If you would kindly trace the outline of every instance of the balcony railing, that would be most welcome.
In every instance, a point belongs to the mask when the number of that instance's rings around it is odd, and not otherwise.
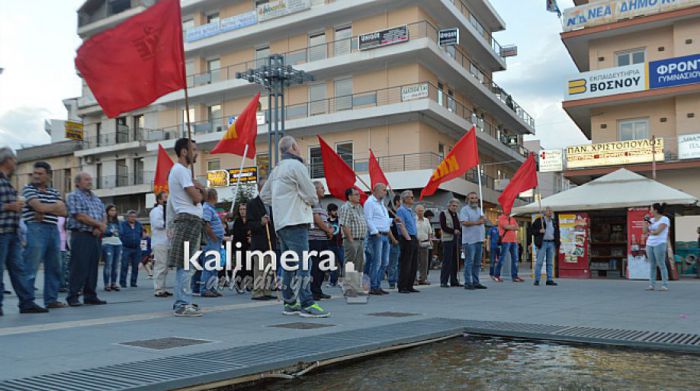
[[[521,119],[531,127],[535,128],[535,121],[506,91],[493,81],[468,54],[458,47],[453,50],[445,51],[445,55],[451,57],[490,91],[502,102],[512,110]],[[299,50],[281,53],[285,58],[285,63],[291,65],[298,65],[323,60],[357,52],[357,36],[334,41],[320,45],[310,46]],[[235,79],[238,72],[245,72],[250,69],[254,69],[267,63],[267,56],[257,59],[235,64],[201,73],[187,75],[187,83],[190,88],[214,83],[222,81]],[[427,20],[408,24],[410,39],[428,38],[437,43],[439,28]]]
[[[450,0],[468,20],[471,25],[480,33],[482,37],[487,43],[491,48],[494,53],[501,59],[505,59],[502,52],[502,47],[493,37],[491,33],[487,31],[483,25],[475,15],[471,11],[467,5],[463,0]]]
[[[289,105],[285,105],[285,120],[291,120],[307,118],[318,115],[329,114],[350,110],[357,110],[399,103],[415,99],[429,99],[437,103],[449,111],[471,123],[476,123],[478,130],[489,135],[523,156],[527,156],[527,150],[516,142],[517,136],[510,136],[497,125],[482,118],[477,117],[470,109],[455,101],[453,97],[447,95],[429,82],[420,83],[364,92],[343,96]],[[186,127],[182,124],[150,131],[145,136],[148,141],[152,142],[183,137],[186,133]],[[229,114],[218,119],[192,123],[194,134],[211,133],[214,126],[219,132],[227,128],[227,118],[234,114]],[[421,90],[423,95],[416,97],[407,93],[414,90]]]
[[[148,134],[153,131],[142,128],[137,129],[135,134],[133,129],[127,127],[123,127],[117,132],[106,133],[84,138],[83,145],[85,149],[109,146],[136,141],[145,141],[145,134]]]
[[[130,0],[92,0],[87,5],[90,9],[83,9],[87,6],[82,7],[78,14],[78,28],[118,14],[133,8],[140,6],[148,7],[155,4],[156,0],[140,0],[136,1]]]
[[[155,175],[155,171],[138,171],[126,174],[118,175],[104,175],[100,177],[97,177],[94,184],[96,189],[100,190],[118,188],[148,184],[152,184]]]

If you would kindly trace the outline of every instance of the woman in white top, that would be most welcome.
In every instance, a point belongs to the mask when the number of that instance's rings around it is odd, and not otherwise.
[[[430,222],[424,215],[425,209],[423,205],[417,205],[415,209],[416,215],[416,220],[417,238],[419,247],[418,252],[418,285],[431,285],[427,280],[427,274],[429,263],[429,250],[431,246],[432,234],[432,227]]]
[[[665,260],[666,261],[667,243],[670,226],[670,222],[669,218],[663,215],[666,204],[654,203],[651,209],[653,216],[651,219],[645,219],[646,223],[644,230],[648,235],[646,246],[646,253],[650,263],[650,284],[647,290],[655,290],[656,274],[656,270],[657,264],[661,271],[662,281],[662,291],[668,291],[668,273]]]

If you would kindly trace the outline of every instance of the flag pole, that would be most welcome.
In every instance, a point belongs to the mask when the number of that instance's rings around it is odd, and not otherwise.
[[[481,175],[481,165],[479,164],[478,163],[477,168],[478,183],[479,189],[480,207],[482,215],[483,216],[484,215],[483,202],[482,184]]]
[[[242,172],[247,154],[249,146],[250,145],[246,144],[244,150],[239,170],[233,199],[230,210],[230,213],[233,213],[236,201],[237,201],[237,197],[240,184],[240,179],[242,175]]]
[[[187,131],[187,136],[190,141],[193,141],[192,136],[191,130],[190,113],[189,99],[188,90],[187,84],[185,84],[184,92],[185,96],[186,113]],[[190,169],[193,181],[195,179],[194,164],[191,150],[191,146],[188,146],[188,159],[190,162]]]

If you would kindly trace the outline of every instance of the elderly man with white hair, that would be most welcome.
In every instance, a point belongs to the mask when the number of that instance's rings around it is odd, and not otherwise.
[[[411,190],[407,190],[401,193],[401,207],[397,210],[397,214],[405,228],[402,235],[400,254],[400,259],[398,289],[399,293],[415,293],[420,292],[413,287],[416,276],[417,268],[418,246],[416,221],[415,214],[411,208],[413,204],[414,196]]]
[[[382,183],[378,183],[374,186],[372,195],[366,201],[364,207],[364,211],[368,232],[367,246],[369,257],[366,261],[365,269],[368,269],[371,282],[370,289],[370,294],[375,295],[385,295],[390,293],[381,289],[381,282],[383,278],[382,272],[388,266],[390,245],[389,242],[389,234],[391,223],[387,208],[382,202],[387,192],[387,185]]]
[[[429,265],[429,248],[430,250],[433,235],[431,222],[425,216],[425,207],[422,205],[415,206],[418,247],[418,263],[417,267],[418,271],[418,285],[430,285],[427,279],[427,273]]]
[[[461,236],[459,217],[457,212],[460,202],[456,197],[449,201],[447,210],[440,213],[439,219],[442,231],[441,241],[442,243],[443,256],[440,280],[441,287],[445,288],[450,287],[458,287],[462,286],[459,282],[457,275],[458,271],[458,257],[460,252]]]

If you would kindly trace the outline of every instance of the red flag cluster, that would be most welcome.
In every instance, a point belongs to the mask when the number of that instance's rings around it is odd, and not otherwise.
[[[171,159],[164,148],[159,143],[158,148],[158,152],[156,168],[153,191],[156,194],[169,191],[168,184],[168,178],[170,171],[174,165],[173,161]]]
[[[465,174],[470,169],[479,164],[479,159],[475,127],[472,127],[455,145],[433,173],[428,183],[422,191],[420,197],[421,201],[424,196],[429,196],[434,194],[440,184],[461,176]]]
[[[217,145],[209,152],[213,154],[230,153],[235,155],[244,156],[250,159],[254,159],[256,154],[255,140],[257,135],[257,110],[259,105],[260,91],[252,100],[251,100],[229,128]],[[248,147],[246,154],[246,145]]]
[[[327,144],[323,138],[317,136],[321,146],[321,151],[327,186],[330,193],[335,197],[341,200],[345,200],[345,191],[349,188],[354,188],[360,192],[361,196],[361,202],[363,205],[368,197],[360,188],[355,185],[356,175],[352,168]]]

